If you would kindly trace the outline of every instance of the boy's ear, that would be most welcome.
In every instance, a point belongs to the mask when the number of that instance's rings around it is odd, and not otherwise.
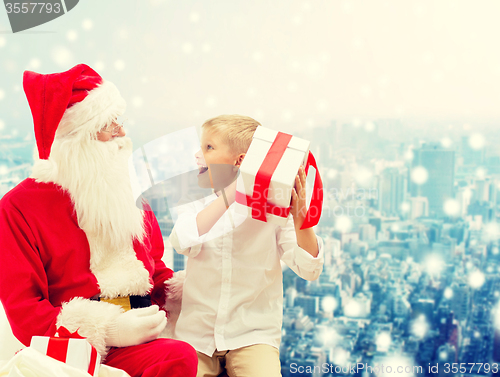
[[[235,166],[240,166],[246,154],[244,153],[242,153],[238,155],[237,158]]]

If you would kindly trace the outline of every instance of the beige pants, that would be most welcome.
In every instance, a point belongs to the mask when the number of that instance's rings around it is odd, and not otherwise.
[[[210,357],[202,353],[198,352],[198,370],[197,377],[215,377],[219,376],[240,377],[281,377],[281,367],[278,349],[269,345],[263,344],[258,344],[228,351],[217,351]]]

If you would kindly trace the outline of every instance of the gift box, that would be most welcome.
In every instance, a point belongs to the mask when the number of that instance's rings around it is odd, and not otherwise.
[[[292,189],[295,185],[295,178],[301,165],[305,165],[306,175],[310,165],[316,169],[315,181],[310,204],[302,229],[316,225],[320,219],[323,194],[321,180],[314,157],[309,150],[310,142],[300,138],[260,126],[256,130],[251,144],[240,167],[240,173],[237,180],[236,195],[236,211],[245,215],[264,222],[270,222],[282,226],[286,224],[290,209]]]
[[[98,376],[101,357],[97,352],[95,348],[91,345],[83,338],[76,333],[64,332],[62,335],[59,329],[59,337],[33,336],[30,345],[30,347],[48,356],[65,363],[71,366],[84,371],[93,376]]]

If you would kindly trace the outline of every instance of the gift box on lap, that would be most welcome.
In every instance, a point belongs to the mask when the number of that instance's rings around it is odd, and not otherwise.
[[[321,179],[313,156],[309,151],[310,142],[300,138],[260,126],[256,130],[251,144],[240,167],[240,173],[237,180],[236,197],[236,211],[260,221],[269,222],[282,226],[286,224],[290,209],[292,189],[295,185],[295,178],[301,165],[305,165],[306,174],[309,166],[313,166],[316,170],[315,182],[312,194],[310,207],[306,216],[306,220],[302,228],[312,227],[318,223],[321,212],[323,192]]]
[[[84,371],[93,376],[97,376],[99,372],[100,360],[100,356],[94,347],[76,333],[70,334],[65,333],[63,336],[55,337],[37,336],[33,336],[30,345],[30,347],[48,356],[65,363],[71,366]],[[58,334],[61,335],[60,329]]]

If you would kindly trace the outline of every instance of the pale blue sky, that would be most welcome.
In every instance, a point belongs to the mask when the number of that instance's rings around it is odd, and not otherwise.
[[[143,142],[181,128],[200,125],[205,119],[223,113],[240,113],[252,116],[269,127],[293,131],[304,127],[327,124],[333,119],[365,119],[402,117],[500,119],[500,52],[498,48],[500,2],[493,0],[474,1],[468,0],[320,0],[188,1],[160,0],[81,0],[77,6],[65,16],[23,34],[11,34],[6,12],[0,9],[0,129],[0,133],[26,133],[31,130],[31,120],[21,83],[23,69],[31,69],[45,73],[65,70],[78,63],[87,63],[118,86],[129,105],[127,113],[131,120],[130,135]]]

